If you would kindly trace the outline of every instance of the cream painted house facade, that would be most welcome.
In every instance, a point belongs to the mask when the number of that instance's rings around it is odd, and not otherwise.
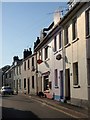
[[[23,58],[22,71],[22,89],[23,87],[22,91],[23,93],[28,94],[36,94],[37,93],[36,78],[36,54],[35,53],[31,55],[24,59]]]
[[[43,38],[40,42],[35,48],[35,52],[37,52],[37,60],[41,59],[42,63],[41,64],[37,64],[38,74],[37,78],[39,83],[39,88],[38,92],[43,90],[43,92],[47,89],[47,85],[49,85],[50,89],[50,91],[53,95],[54,99],[60,101],[66,101],[72,104],[77,104],[75,105],[87,107],[90,103],[90,55],[89,50],[90,52],[90,39],[90,2],[86,3],[82,2],[83,3],[76,3],[58,23],[52,27],[48,34],[45,36]]]
[[[22,61],[18,62],[20,63],[15,62],[14,65],[15,63],[13,70],[13,74],[14,78],[13,76],[14,82],[14,89],[16,93],[22,93]]]

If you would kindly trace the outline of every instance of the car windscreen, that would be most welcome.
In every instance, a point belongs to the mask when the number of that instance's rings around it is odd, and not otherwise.
[[[6,87],[3,89],[12,89],[10,87]]]

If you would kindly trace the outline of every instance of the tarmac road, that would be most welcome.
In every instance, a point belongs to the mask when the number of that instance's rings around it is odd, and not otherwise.
[[[2,97],[2,116],[3,120],[5,118],[23,118],[21,119],[26,118],[33,118],[31,119],[35,118],[39,119],[46,118],[72,118],[72,117],[66,114],[61,112],[56,109],[54,109],[51,107],[42,102],[42,103],[37,102],[37,101],[21,95],[12,95],[14,96],[9,95],[11,96],[6,96]]]

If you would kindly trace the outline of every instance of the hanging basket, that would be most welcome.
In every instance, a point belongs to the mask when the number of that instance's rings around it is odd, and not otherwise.
[[[38,59],[37,62],[39,64],[41,64],[43,61],[40,59]]]

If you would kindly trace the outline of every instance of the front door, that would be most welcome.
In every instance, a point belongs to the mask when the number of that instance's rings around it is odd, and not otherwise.
[[[70,69],[66,69],[65,72],[65,96],[67,100],[70,100]]]
[[[48,75],[46,76],[44,76],[44,91],[47,90],[48,86],[46,86],[50,84],[49,83]]]
[[[16,93],[18,93],[18,78],[16,81]]]
[[[60,99],[63,99],[63,87],[64,89],[63,84],[63,71],[60,71]]]

